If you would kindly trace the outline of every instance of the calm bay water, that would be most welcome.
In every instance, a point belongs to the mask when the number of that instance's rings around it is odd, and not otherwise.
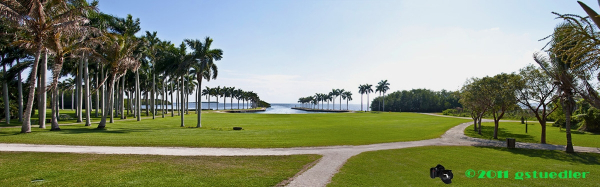
[[[265,112],[259,112],[257,113],[274,114],[285,114],[308,113],[316,113],[314,112],[310,112],[299,110],[290,109],[293,107],[299,107],[303,105],[296,103],[297,104],[291,103],[273,103],[270,108],[267,108]],[[347,106],[349,110],[355,110],[357,111],[361,109],[361,104],[348,104],[342,103],[342,110],[346,110]],[[238,109],[238,105],[236,101],[232,104],[228,103],[225,104],[226,109]],[[322,105],[318,105],[320,110],[323,106],[323,109],[333,109],[333,105],[334,104],[330,103],[328,108],[327,102],[321,106]],[[196,109],[196,103],[194,102],[189,102],[189,109]],[[210,109],[217,110],[217,103],[210,103]],[[209,103],[202,103],[202,109],[209,109]],[[218,109],[221,110],[223,109],[223,103],[218,103]],[[337,102],[334,109],[339,110],[340,105]],[[244,108],[243,103],[240,103],[239,107]],[[363,109],[366,109],[366,104],[367,103],[363,104]],[[171,110],[171,105],[168,105],[167,108]],[[142,105],[142,109],[145,109],[145,105]],[[159,108],[161,106],[156,106]]]

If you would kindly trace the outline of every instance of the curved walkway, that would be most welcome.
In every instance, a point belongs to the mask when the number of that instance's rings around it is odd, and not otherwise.
[[[100,146],[78,146],[56,145],[14,144],[4,144],[0,143],[0,151],[43,152],[89,153],[96,154],[136,154],[159,155],[194,156],[254,156],[277,155],[318,154],[324,156],[313,167],[293,179],[287,186],[326,186],[334,176],[350,157],[364,152],[371,151],[395,149],[424,146],[487,146],[502,147],[506,145],[504,141],[478,139],[465,136],[463,131],[473,122],[467,122],[454,127],[449,130],[439,138],[419,141],[399,142],[352,146],[301,147],[299,148],[266,148],[262,149],[234,148],[196,148],[174,147],[122,147]],[[564,150],[566,146],[558,145],[527,143],[516,143],[516,148],[555,150]],[[584,147],[574,146],[576,152],[583,152],[600,153],[600,148]],[[484,120],[484,122],[488,122],[492,120]]]

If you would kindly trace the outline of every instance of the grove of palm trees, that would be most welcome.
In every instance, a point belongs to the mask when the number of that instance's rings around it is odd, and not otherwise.
[[[547,2],[534,0],[525,2],[368,1],[344,2],[314,1],[175,1],[171,2],[83,0],[0,0],[0,177],[0,186],[396,186],[429,186],[454,183],[461,186],[592,186],[599,184],[600,160],[600,16],[597,12],[600,2]],[[533,170],[533,178],[524,175]],[[552,10],[542,15],[537,11]],[[497,12],[511,12],[500,16]],[[424,171],[431,170],[429,178]]]

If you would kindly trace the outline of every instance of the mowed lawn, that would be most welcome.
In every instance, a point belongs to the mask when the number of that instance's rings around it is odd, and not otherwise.
[[[525,134],[525,124],[521,124],[520,122],[500,122],[499,125],[498,136],[498,140],[504,141],[508,138],[515,138],[517,142],[521,142],[540,143],[541,131],[541,124],[529,122],[527,126],[529,132]],[[577,146],[592,147],[600,147],[600,134],[596,134],[585,132],[581,132],[573,129],[571,130],[573,145]],[[550,123],[546,128],[546,144],[566,145],[566,132],[564,128],[560,129],[557,127],[552,127]],[[493,139],[493,134],[494,122],[489,123],[482,123],[482,135],[480,135],[474,131],[472,125],[465,129],[465,134],[471,137],[487,139]]]
[[[73,154],[69,153],[2,152],[1,152],[0,153],[0,186],[149,186],[274,186],[281,182],[290,178],[322,156],[316,155],[268,156],[220,157],[178,156],[138,155]]]
[[[452,170],[454,175],[451,186],[598,186],[600,182],[600,154],[585,153],[569,154],[559,151],[474,147],[429,146],[423,147],[379,151],[362,153],[349,159],[348,161],[333,178],[329,186],[446,186],[439,178],[431,179],[429,175],[429,169],[439,164],[443,165],[447,170]],[[557,175],[565,170],[575,172],[591,172],[586,174],[586,178],[574,178],[560,179]],[[489,170],[498,171],[508,171],[507,178],[489,178],[485,175],[480,179],[480,170],[484,170],[486,175]],[[548,177],[555,171],[555,178],[532,178],[533,171],[540,172],[548,172]],[[465,172],[470,169],[475,171],[473,178],[468,178]],[[516,178],[517,172],[521,172],[522,180]],[[525,172],[529,172],[531,178],[527,178]],[[494,176],[495,172],[489,175]]]
[[[34,132],[27,134],[21,134],[19,128],[0,128],[0,142],[7,143],[52,144],[83,145],[128,146],[173,146],[196,147],[242,147],[246,148],[323,146],[338,145],[359,145],[390,142],[419,140],[436,138],[452,127],[470,120],[411,113],[338,113],[308,114],[238,114],[203,112],[202,119],[203,128],[196,128],[196,114],[186,115],[185,120],[186,127],[180,127],[179,116],[153,119],[144,119],[140,122],[133,120],[116,120],[114,124],[108,124],[105,130],[96,130],[97,123],[88,128],[82,125],[62,126],[60,131],[50,131],[46,129],[32,128]],[[244,127],[241,131],[231,130],[235,126]]]

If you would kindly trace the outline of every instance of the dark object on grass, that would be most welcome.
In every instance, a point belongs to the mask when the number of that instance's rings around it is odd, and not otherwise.
[[[508,138],[506,139],[507,141],[507,148],[515,148],[515,144],[516,140],[513,138]]]
[[[242,130],[242,127],[233,127],[233,130]]]
[[[452,170],[445,170],[445,168],[440,164],[439,164],[435,167],[430,168],[430,177],[433,179],[437,177],[440,177],[442,181],[446,184],[450,184],[453,177],[453,175]]]

